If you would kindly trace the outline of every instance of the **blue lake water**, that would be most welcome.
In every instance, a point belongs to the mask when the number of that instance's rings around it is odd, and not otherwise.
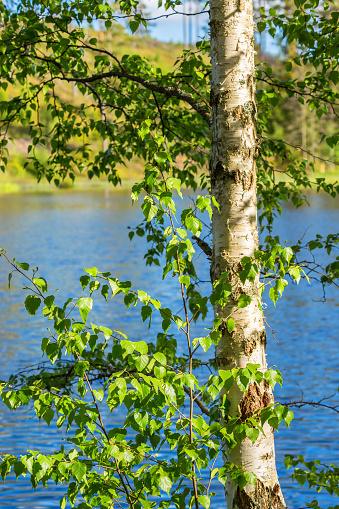
[[[128,192],[98,192],[92,193],[75,193],[31,194],[0,197],[0,247],[6,248],[9,256],[39,266],[39,273],[47,279],[51,290],[59,288],[59,300],[80,294],[78,280],[83,273],[83,267],[97,266],[100,271],[108,270],[121,280],[130,279],[136,288],[144,289],[164,304],[171,301],[171,307],[181,310],[180,298],[173,279],[169,277],[159,285],[160,269],[145,267],[142,256],[145,246],[144,238],[129,242],[127,226],[134,227],[142,219],[137,206],[131,207]],[[329,288],[323,303],[321,286],[311,280],[311,284],[290,285],[275,310],[269,303],[265,315],[279,342],[277,343],[269,332],[267,350],[269,366],[276,365],[281,370],[284,381],[283,388],[276,391],[276,400],[303,399],[316,401],[326,396],[335,395],[329,404],[338,403],[339,367],[338,333],[339,329],[339,298],[335,288]],[[321,459],[323,463],[339,462],[339,416],[333,410],[305,407],[295,410],[295,418],[288,430],[281,429],[276,435],[277,463],[285,499],[290,509],[304,508],[306,502],[317,498],[322,508],[337,503],[326,493],[315,494],[294,484],[283,465],[284,454],[304,454],[307,459]],[[46,323],[42,316],[29,317],[22,305],[25,295],[18,280],[14,275],[11,292],[7,290],[8,266],[0,260],[0,379],[6,378],[9,374],[41,360],[40,343],[46,329]],[[10,413],[2,403],[0,409],[0,453],[23,454],[27,449],[53,451],[59,444],[60,432],[35,419],[30,408]],[[277,220],[277,229],[282,242],[295,243],[303,234],[305,242],[319,233],[323,235],[336,231],[339,215],[339,202],[322,195],[311,195],[312,206],[296,210],[287,205],[284,215]],[[28,479],[10,477],[6,484],[0,484],[0,507],[17,509],[26,508],[57,508],[66,488],[51,485],[48,491],[42,488],[32,492]],[[106,304],[99,297],[94,304],[91,321],[126,332],[132,340],[151,340],[150,333],[141,323],[138,315],[128,312],[115,298]],[[224,508],[222,485],[216,485],[217,496],[213,502],[213,509]],[[203,254],[198,260],[203,279],[208,279],[208,267]],[[104,417],[115,426],[123,416],[108,414]]]

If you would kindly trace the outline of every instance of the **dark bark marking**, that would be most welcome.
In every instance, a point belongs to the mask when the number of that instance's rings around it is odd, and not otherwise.
[[[250,385],[241,402],[239,406],[240,414],[240,420],[244,421],[249,418],[254,416],[255,412],[259,409],[259,415],[261,409],[266,408],[271,402],[271,396],[269,392],[265,390],[262,392],[258,384],[255,383]]]
[[[267,453],[261,456],[261,460],[266,461],[271,458],[273,457],[273,453],[272,451],[269,453]]]
[[[210,20],[209,24],[210,30],[210,38],[211,40],[215,40],[219,34],[222,29],[222,28],[224,25],[224,23],[220,21],[214,20]]]
[[[252,101],[248,101],[244,104],[243,109],[243,113],[242,118],[244,127],[245,126],[251,124],[253,121],[254,105]]]
[[[242,116],[244,108],[244,106],[240,105],[239,105],[234,108],[233,107],[232,116],[235,118],[233,119],[239,120]]]
[[[252,336],[243,342],[243,345],[245,353],[249,356],[251,355],[255,348],[257,344],[257,343],[256,339]]]
[[[245,190],[249,190],[252,186],[253,180],[253,176],[252,172],[248,172],[250,173],[246,173],[244,177],[244,186]],[[249,157],[251,157],[251,153],[249,149]]]
[[[233,508],[240,509],[286,509],[285,505],[281,499],[281,491],[279,485],[275,484],[272,488],[264,485],[261,481],[257,479],[255,492],[252,496],[247,494],[245,490],[241,490],[238,486],[233,502]]]
[[[271,402],[271,396],[269,392],[265,391],[264,390],[263,399],[262,397],[263,407],[266,408]]]
[[[251,355],[253,351],[256,347],[258,342],[261,344],[266,343],[266,332],[267,331],[264,330],[260,331],[256,331],[248,338],[244,339],[243,343],[243,347],[245,352],[247,355]]]
[[[212,190],[214,189],[215,183],[221,181],[224,177],[225,179],[226,172],[226,168],[221,161],[218,161],[215,166],[211,163],[210,166],[210,174]]]
[[[244,421],[248,418],[253,417],[255,411],[262,408],[262,395],[259,387],[256,383],[250,385],[241,402],[239,406],[241,420]]]
[[[239,0],[238,3],[238,9],[236,9],[240,12],[245,10],[246,6],[246,2],[243,0]]]
[[[216,359],[216,362],[218,369],[230,369],[229,365],[230,366],[232,363],[236,368],[235,357],[232,356],[228,357],[222,357],[218,356]]]

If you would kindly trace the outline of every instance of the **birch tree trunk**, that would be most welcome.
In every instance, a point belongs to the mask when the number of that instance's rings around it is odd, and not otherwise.
[[[266,336],[262,315],[258,305],[259,278],[253,283],[242,284],[238,275],[241,269],[241,257],[253,255],[258,246],[255,148],[256,142],[256,117],[254,63],[254,26],[251,0],[211,0],[210,11],[212,73],[211,104],[213,109],[212,132],[211,180],[212,192],[220,206],[220,214],[216,210],[213,216],[213,257],[211,270],[212,280],[218,279],[224,271],[230,271],[229,280],[233,290],[228,303],[223,310],[216,309],[216,316],[226,318],[232,310],[236,328],[230,335],[225,327],[216,351],[216,359],[219,369],[228,369],[245,367],[247,363],[260,364],[262,370],[266,371],[266,358],[265,354]],[[272,428],[266,423],[264,427],[266,437],[261,434],[255,445],[247,438],[237,447],[227,452],[227,459],[247,471],[255,473],[258,479],[256,486],[248,485],[241,492],[230,479],[226,486],[227,509],[284,509],[285,505],[279,484],[275,464],[274,437]],[[245,395],[235,385],[229,395],[231,416],[238,415],[241,420],[250,417],[256,409],[264,408],[273,401],[273,395],[267,383],[251,385]],[[238,310],[238,299],[243,292],[252,297],[251,305]]]

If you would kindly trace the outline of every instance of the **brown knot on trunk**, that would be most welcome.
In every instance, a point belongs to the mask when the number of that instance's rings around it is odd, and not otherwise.
[[[271,395],[266,389],[262,392],[258,384],[254,383],[249,385],[248,389],[243,398],[239,406],[240,416],[240,420],[244,421],[249,418],[254,416],[255,412],[259,409],[259,416],[262,409],[267,407],[271,402]]]
[[[241,490],[238,486],[233,502],[233,509],[287,509],[282,497],[280,488],[278,484],[274,484],[273,488],[266,486],[257,478],[255,493],[247,494],[245,490]]]

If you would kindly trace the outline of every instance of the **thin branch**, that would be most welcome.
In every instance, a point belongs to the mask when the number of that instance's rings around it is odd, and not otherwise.
[[[209,259],[212,257],[212,250],[208,243],[198,237],[194,235],[193,237],[192,235],[192,239],[194,239],[199,247],[206,255]]]
[[[195,16],[211,12],[208,10],[203,10],[198,12],[192,13],[180,12],[173,9],[174,11],[175,12],[161,15],[151,18],[144,18],[143,16],[134,14],[129,15],[117,16],[114,15],[114,19],[124,19],[133,18],[137,20],[140,19],[140,20],[149,21],[156,21],[163,18],[167,18],[175,15],[190,16]]]
[[[256,77],[257,80],[264,82],[270,85],[278,88],[282,88],[296,95],[302,96],[308,96],[324,102],[330,105],[332,109],[334,114],[339,118],[339,114],[336,113],[334,106],[339,106],[339,104],[329,100],[329,99],[319,96],[314,93],[310,92],[304,92],[297,90],[285,83],[271,79],[265,72],[261,70],[260,72],[266,75],[268,79]]]
[[[166,127],[164,121],[162,113],[162,111],[157,100],[156,95],[154,91],[152,91],[152,94],[155,101],[160,118],[162,127],[162,131],[164,138],[165,136],[165,131]]]
[[[209,409],[208,409],[200,399],[193,394],[193,400],[204,414],[208,416],[210,415]],[[188,395],[190,396],[191,390],[191,389],[185,386],[183,386],[184,392]]]
[[[301,408],[307,405],[309,406],[326,408],[334,411],[339,414],[339,404],[337,405],[331,405],[333,406],[324,403],[322,402],[328,400],[334,397],[334,393],[333,395],[325,397],[324,397],[318,401],[304,401],[304,399],[293,401],[291,401],[288,403],[281,402],[281,404],[288,407],[293,406],[298,407],[296,408]]]
[[[185,102],[191,106],[209,125],[211,116],[203,104],[195,99],[193,95],[176,87],[160,85],[143,77],[132,74],[126,71],[113,70],[106,72],[86,77],[67,76],[59,64],[53,59],[42,57],[36,55],[36,59],[54,64],[60,69],[61,76],[54,76],[53,79],[48,81],[49,82],[57,79],[71,83],[80,83],[87,85],[91,83],[100,82],[105,79],[115,77],[121,79],[126,79],[130,81],[138,83],[147,89],[167,96],[176,98]],[[44,82],[41,89],[45,84]]]
[[[317,156],[312,153],[304,148],[303,147],[294,145],[283,140],[279,140],[273,139],[263,136],[262,137],[262,138],[275,143],[282,143],[291,147],[295,149],[306,153],[315,159],[322,160],[320,161],[331,163],[331,164],[339,166],[339,163],[335,161]]]

